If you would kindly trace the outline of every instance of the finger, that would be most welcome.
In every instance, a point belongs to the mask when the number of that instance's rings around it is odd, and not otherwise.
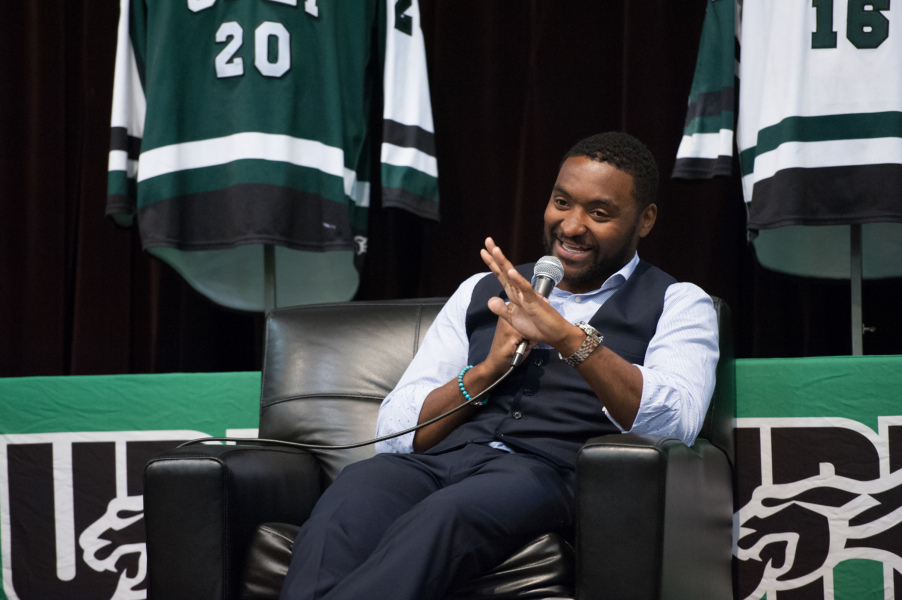
[[[512,263],[506,258],[501,249],[496,246],[492,253],[493,258],[505,274],[508,281],[517,288],[520,293],[528,293],[532,288],[531,283],[527,280],[517,271]]]
[[[525,342],[529,345],[534,346],[536,343],[531,342],[526,338],[517,330],[513,326],[511,322],[506,318],[499,318],[497,327],[499,333],[509,336],[508,342],[514,347],[518,346],[521,342]],[[510,305],[507,305],[506,314],[510,316]]]
[[[506,258],[500,248],[494,242],[492,238],[488,237],[485,241],[485,249],[480,252],[483,260],[497,278],[506,291],[510,292],[509,271],[514,267]],[[517,277],[519,275],[514,271]]]
[[[500,267],[498,265],[492,257],[492,255],[485,249],[480,249],[480,255],[484,262],[489,268],[497,277],[502,275]]]
[[[512,264],[507,258],[504,254],[500,247],[494,244],[490,251],[492,256],[495,261],[505,272],[513,268]]]
[[[488,303],[488,307],[492,313],[504,320],[509,322],[510,317],[507,304],[500,297],[494,297],[489,299]]]

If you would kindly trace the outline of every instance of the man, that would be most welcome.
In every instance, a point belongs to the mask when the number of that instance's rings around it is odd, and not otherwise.
[[[379,410],[379,435],[391,433],[428,420],[478,395],[508,371],[518,343],[528,341],[528,358],[493,390],[484,405],[472,405],[415,432],[380,444],[375,458],[348,466],[321,498],[297,539],[281,599],[437,598],[494,566],[536,536],[552,531],[569,532],[573,522],[574,464],[579,447],[591,436],[620,431],[666,434],[693,444],[710,401],[718,352],[716,318],[710,298],[695,285],[682,283],[637,258],[637,243],[651,231],[656,218],[657,168],[649,151],[635,137],[609,132],[580,141],[564,158],[544,216],[545,251],[562,260],[564,277],[546,301],[530,285],[531,266],[515,268],[490,237],[480,254],[492,273],[474,276],[462,284],[437,317],[406,373]]]

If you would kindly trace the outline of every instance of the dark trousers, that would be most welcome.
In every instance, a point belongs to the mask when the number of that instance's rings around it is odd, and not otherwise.
[[[333,599],[345,600],[383,598],[419,600],[443,597],[447,592],[496,566],[521,547],[542,533],[570,531],[572,524],[574,474],[533,456],[509,453],[473,443],[455,451],[435,455],[413,454],[382,454],[347,467],[324,494],[296,539],[291,563],[281,594],[281,600]]]

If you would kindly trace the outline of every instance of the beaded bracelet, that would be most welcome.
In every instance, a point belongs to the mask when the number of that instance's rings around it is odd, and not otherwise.
[[[458,385],[461,392],[467,401],[472,401],[472,398],[465,388],[463,381],[464,374],[469,370],[473,368],[473,365],[468,365],[462,369],[458,377]],[[480,405],[485,404],[486,400],[481,401],[483,402],[475,403]]]

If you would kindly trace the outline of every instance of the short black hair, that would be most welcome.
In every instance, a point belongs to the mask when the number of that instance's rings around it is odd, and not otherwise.
[[[658,171],[654,157],[643,143],[631,135],[621,132],[607,132],[588,137],[576,143],[563,157],[561,165],[569,158],[584,156],[596,161],[608,163],[633,177],[633,188],[635,200],[643,209],[656,201],[658,181]]]

